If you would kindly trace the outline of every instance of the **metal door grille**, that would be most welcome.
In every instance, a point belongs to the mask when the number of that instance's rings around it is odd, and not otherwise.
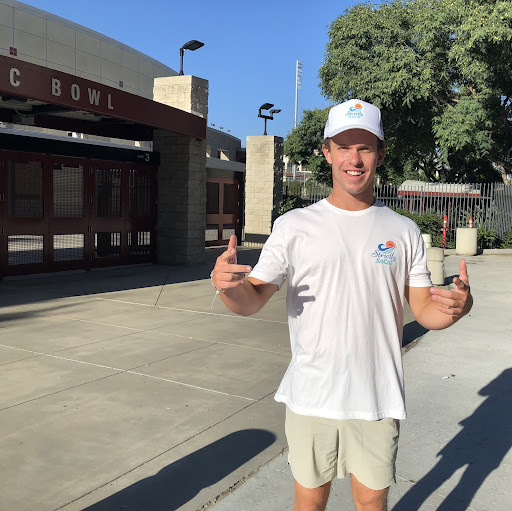
[[[12,266],[15,265],[37,264],[43,262],[43,254],[44,240],[42,235],[10,235],[8,238],[8,265]]]
[[[8,204],[9,216],[14,217],[35,218],[39,218],[43,216],[43,174],[41,162],[35,161],[23,162],[9,161],[9,183]]]
[[[145,232],[128,232],[128,241],[129,253],[132,255],[151,255],[151,245],[152,239],[151,232],[147,231]]]
[[[150,216],[154,205],[152,198],[154,187],[154,180],[152,175],[144,169],[131,169],[129,172],[129,215],[133,218],[138,218]]]
[[[121,254],[121,232],[99,232],[95,234],[95,255],[97,258],[108,257],[119,257]]]
[[[208,242],[213,242],[218,241],[219,237],[219,229],[218,224],[208,224],[206,225],[205,236],[205,241]]]
[[[53,257],[54,261],[66,261],[83,260],[84,258],[85,234],[58,234],[53,236]]]
[[[150,165],[102,161],[0,150],[0,275],[11,275],[154,261],[156,254],[156,168]]]
[[[61,164],[55,164],[53,170],[53,213],[54,217],[82,217],[84,214],[84,167],[81,165],[75,167]]]
[[[222,235],[222,239],[225,241],[230,239],[231,235],[236,235],[236,225],[232,224],[223,224]]]
[[[99,217],[112,217],[121,216],[121,180],[122,174],[120,169],[103,169],[96,169],[96,215]]]

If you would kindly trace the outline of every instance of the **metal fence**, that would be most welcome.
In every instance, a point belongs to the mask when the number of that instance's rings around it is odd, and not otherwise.
[[[454,242],[457,227],[468,227],[471,218],[473,227],[488,230],[495,229],[499,236],[512,229],[512,186],[508,186],[502,183],[477,183],[471,184],[406,182],[398,188],[391,185],[374,186],[374,195],[386,205],[396,210],[400,209],[419,214],[434,214],[443,219],[447,216],[447,242]],[[283,197],[300,197],[307,202],[313,203],[329,195],[333,189],[324,185],[309,182],[305,184],[296,182],[285,182],[283,186]]]
[[[297,197],[303,199],[306,203],[312,204],[328,196],[332,191],[332,187],[314,182],[310,180],[305,183],[298,181],[287,181],[283,183],[283,199]]]

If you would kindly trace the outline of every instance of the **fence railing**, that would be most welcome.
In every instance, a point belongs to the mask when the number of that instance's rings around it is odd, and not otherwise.
[[[312,204],[328,196],[332,191],[332,187],[311,181],[304,183],[297,181],[288,181],[283,183],[283,197],[299,197],[309,203]]]
[[[387,206],[397,210],[401,209],[418,214],[434,214],[443,219],[447,216],[447,242],[455,242],[456,227],[469,227],[470,216],[475,228],[481,227],[485,230],[496,229],[499,236],[508,231],[512,230],[512,186],[508,186],[502,183],[480,183],[466,184],[444,183],[420,183],[410,184],[406,182],[398,188],[391,185],[374,186],[374,195]],[[283,187],[283,197],[300,197],[307,202],[313,203],[329,195],[333,189],[324,185],[309,182],[305,184],[296,182],[284,182]]]

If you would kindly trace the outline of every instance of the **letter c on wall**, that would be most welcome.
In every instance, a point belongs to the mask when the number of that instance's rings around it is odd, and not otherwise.
[[[15,87],[16,87],[20,86],[21,82],[18,78],[20,76],[20,72],[19,70],[15,68],[11,68],[10,71],[9,77],[10,81],[10,84]]]

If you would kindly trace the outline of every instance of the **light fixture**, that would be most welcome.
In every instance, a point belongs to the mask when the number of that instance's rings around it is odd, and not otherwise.
[[[281,109],[273,109],[271,108],[275,105],[274,104],[268,103],[264,103],[259,109],[258,117],[263,118],[265,121],[264,135],[267,135],[267,120],[273,120],[273,115],[278,113],[281,112]],[[270,110],[269,113],[271,115],[264,115],[261,110]]]
[[[201,42],[196,40],[191,40],[184,44],[180,49],[180,70],[179,74],[180,76],[184,74],[183,71],[183,61],[184,51],[187,50],[194,51],[204,46],[204,43]]]

